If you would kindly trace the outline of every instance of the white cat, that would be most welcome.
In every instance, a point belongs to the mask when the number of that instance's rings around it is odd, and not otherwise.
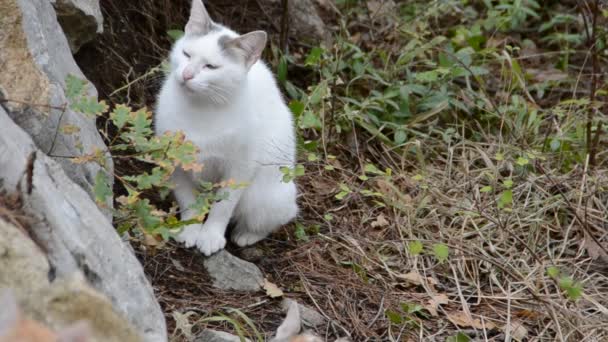
[[[282,182],[281,166],[293,167],[295,160],[295,140],[292,116],[282,97],[271,72],[260,59],[267,38],[264,31],[256,31],[241,35],[212,21],[201,0],[193,0],[190,17],[185,29],[185,35],[175,43],[170,55],[171,71],[164,83],[157,102],[155,123],[156,134],[180,130],[200,148],[200,161],[204,166],[202,173],[176,171],[173,180],[176,185],[174,192],[182,213],[182,219],[190,219],[194,215],[189,208],[195,201],[195,191],[198,181],[218,182],[231,179],[239,183],[244,182],[249,186],[239,189],[227,189],[228,198],[213,205],[204,224],[188,225],[176,238],[188,247],[196,246],[204,255],[210,255],[225,247],[225,230],[231,219],[237,223],[231,238],[239,246],[250,245],[264,238],[271,232],[294,218],[298,211],[296,200],[297,191],[294,182]]]

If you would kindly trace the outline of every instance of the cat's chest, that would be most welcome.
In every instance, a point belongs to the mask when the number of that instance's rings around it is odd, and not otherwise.
[[[166,119],[161,123],[163,131],[182,131],[185,135],[187,140],[192,141],[201,151],[201,159],[217,158],[228,159],[239,158],[240,155],[246,152],[246,144],[244,130],[247,130],[241,123],[225,118],[220,117],[204,120],[201,118],[194,119],[177,115],[170,119]]]

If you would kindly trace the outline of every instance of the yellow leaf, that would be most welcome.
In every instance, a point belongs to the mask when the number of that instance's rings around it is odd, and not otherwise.
[[[271,282],[264,278],[264,282],[263,287],[265,290],[267,295],[272,298],[282,297],[284,294],[282,290],[275,284]]]
[[[193,163],[183,164],[182,163],[182,167],[184,171],[192,171],[196,173],[197,173],[201,172],[203,168],[203,164],[192,162]]]
[[[159,209],[155,209],[150,212],[150,214],[159,217],[163,217],[167,215],[168,214],[164,211]]]
[[[70,159],[72,163],[77,164],[83,164],[89,162],[90,162],[96,159],[96,155],[94,153],[92,154],[88,154],[81,156],[75,157]]]
[[[116,200],[119,204],[126,205],[128,204],[128,198],[126,196],[122,195],[117,198],[116,199]]]
[[[66,124],[61,127],[62,132],[69,135],[72,134],[79,132],[80,132],[80,128],[77,126],[69,124]]]

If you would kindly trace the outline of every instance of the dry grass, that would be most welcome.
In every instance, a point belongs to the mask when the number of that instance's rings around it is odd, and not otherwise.
[[[337,203],[331,194],[321,194],[317,191],[305,191],[304,206],[320,214],[332,212],[336,220],[315,241],[300,247],[305,252],[292,259],[292,265],[280,274],[296,276],[309,296],[309,302],[317,301],[321,308],[352,332],[355,340],[396,337],[405,332],[411,339],[426,340],[452,334],[458,324],[468,333],[474,326],[477,337],[498,340],[517,333],[503,327],[523,325],[531,338],[564,340],[601,340],[607,337],[606,314],[608,282],[605,264],[607,260],[604,250],[608,247],[605,234],[608,175],[605,170],[585,176],[584,170],[576,170],[567,175],[523,176],[513,191],[514,205],[510,213],[496,208],[495,196],[479,192],[479,184],[487,183],[487,173],[494,174],[513,168],[512,162],[493,160],[497,146],[463,141],[455,146],[432,146],[438,140],[421,141],[426,153],[433,151],[437,154],[421,169],[398,156],[385,158],[384,165],[395,170],[391,187],[381,178],[372,185],[396,204],[392,209],[379,207],[358,195],[352,195],[344,202]],[[438,317],[412,317],[413,321],[405,331],[387,329],[388,322],[382,314],[387,308],[398,312],[400,303],[417,303],[427,308],[440,295],[447,295],[450,304],[440,306]],[[555,265],[583,282],[586,294],[577,302],[570,301],[546,274],[547,268]],[[353,170],[357,170],[357,165],[345,165],[339,176],[327,174],[324,170],[310,171],[306,189],[335,189],[338,182],[353,184]],[[411,241],[422,241],[428,251],[434,243],[441,242],[450,246],[450,256],[443,265],[431,256],[411,256],[407,248]],[[345,261],[359,264],[365,277],[358,276],[349,268],[340,267]],[[599,248],[588,238],[592,233],[603,247]],[[320,223],[323,215],[314,215],[310,219]],[[390,156],[390,152],[375,151],[377,155]],[[423,180],[415,181],[417,174],[423,174]],[[587,219],[579,223],[574,215]],[[327,183],[322,186],[316,185],[320,179]]]
[[[460,331],[478,340],[501,341],[524,336],[530,341],[608,341],[608,151],[599,152],[594,170],[583,162],[565,171],[562,155],[543,151],[522,168],[515,160],[532,146],[540,146],[545,138],[532,131],[516,131],[516,119],[504,113],[496,123],[511,129],[497,130],[481,119],[449,115],[450,119],[430,117],[408,128],[426,133],[398,148],[388,147],[362,131],[326,138],[321,162],[306,162],[306,175],[298,179],[302,212],[299,222],[305,227],[319,226],[319,232],[306,241],[297,240],[290,225],[256,247],[257,254],[230,246],[232,252],[257,264],[291,298],[296,298],[315,308],[330,321],[317,331],[327,338],[349,335],[353,341],[380,340],[442,340]],[[117,88],[130,84],[125,90],[108,98],[116,103],[127,102],[135,106],[152,105],[159,81],[158,75],[140,78],[161,61],[170,43],[163,33],[185,18],[187,6],[167,1],[136,1],[126,4],[103,0],[107,31],[97,45],[85,48],[79,56],[82,67],[106,99]],[[198,254],[170,244],[154,253],[140,249],[139,254],[168,318],[171,333],[174,326],[171,312],[195,312],[194,318],[208,316],[228,308],[238,308],[253,320],[261,331],[272,333],[282,318],[277,300],[268,299],[263,293],[247,294],[212,290]],[[279,36],[254,1],[244,1],[211,7],[212,15],[241,29],[264,28]],[[546,270],[553,265],[583,285],[583,296],[572,301]],[[513,179],[512,207],[499,208],[498,201],[504,180]],[[372,176],[363,182],[359,177],[368,163],[393,170],[391,176]],[[375,38],[391,30],[363,21],[352,31],[368,32]],[[497,77],[498,89],[485,89],[499,106],[510,97],[499,87],[506,81]],[[540,123],[540,132],[550,132],[569,123],[548,117]],[[554,92],[536,104],[542,109],[553,107],[567,92]],[[449,258],[441,263],[433,254],[433,245],[440,243],[449,246]],[[582,74],[590,72],[584,53],[572,59]],[[439,127],[452,127],[460,136],[446,143]],[[340,184],[347,184],[352,192],[339,201],[336,197]],[[391,324],[386,311],[400,313],[406,322]],[[419,240],[425,248],[421,255],[410,254],[410,245]],[[403,311],[403,304],[419,304],[423,310],[409,314]],[[400,43],[389,35],[378,44],[393,46]],[[575,92],[590,86],[578,75]],[[223,323],[210,326],[233,332],[233,326]],[[361,42],[370,49],[376,44],[368,39]],[[582,113],[568,113],[575,122]],[[479,191],[485,186],[492,186],[492,192]],[[117,165],[127,171],[134,165]],[[312,76],[304,76],[304,86]],[[291,52],[302,52],[296,45]],[[375,192],[372,197],[361,190]]]

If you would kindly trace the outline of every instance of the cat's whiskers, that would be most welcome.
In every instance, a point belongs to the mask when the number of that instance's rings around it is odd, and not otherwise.
[[[215,85],[211,84],[207,84],[207,89],[210,90],[211,96],[216,104],[224,104],[229,102],[228,96],[228,92],[224,89]]]

